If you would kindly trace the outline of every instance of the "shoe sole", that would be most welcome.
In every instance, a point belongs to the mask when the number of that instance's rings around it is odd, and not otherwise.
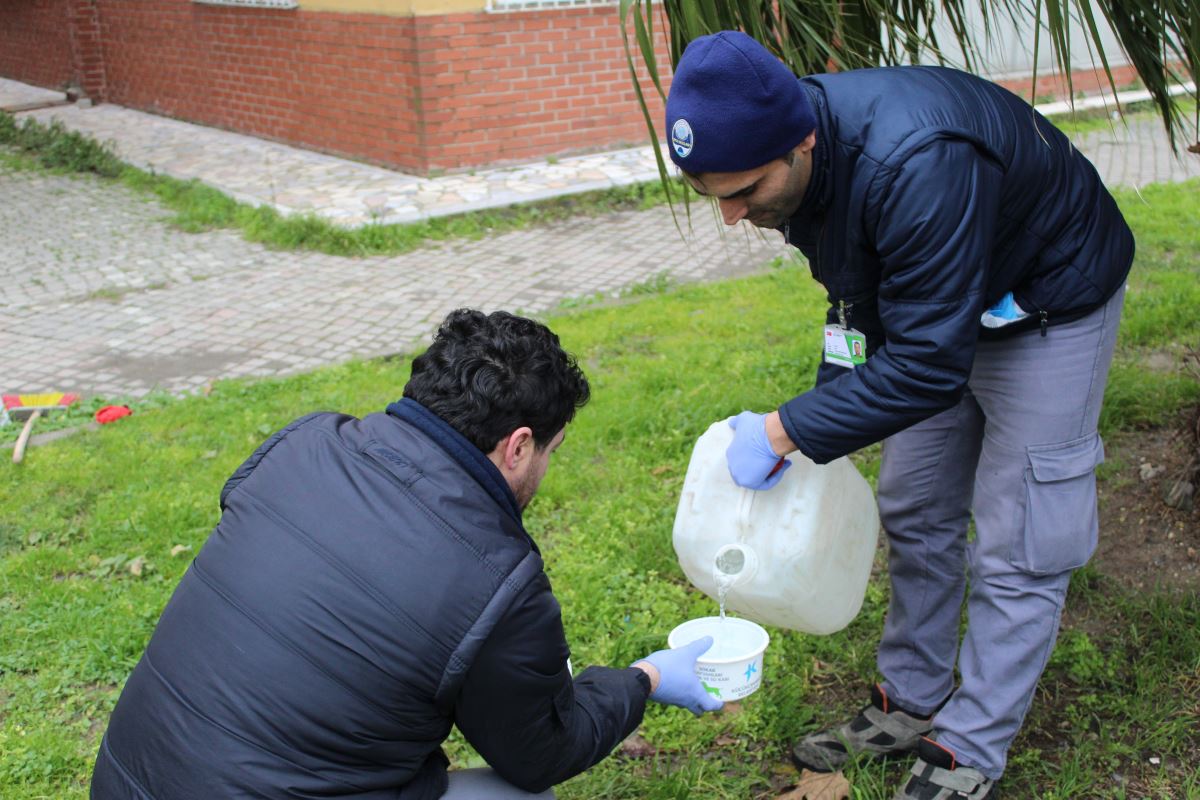
[[[839,767],[831,768],[827,765],[817,765],[806,762],[796,754],[794,748],[790,752],[790,757],[793,764],[798,769],[806,769],[812,772],[821,773],[829,773],[841,771],[847,764],[858,761],[884,762],[906,758],[915,754],[916,748],[909,750],[899,750],[876,753],[864,752],[860,755],[856,756],[847,755],[845,762]]]

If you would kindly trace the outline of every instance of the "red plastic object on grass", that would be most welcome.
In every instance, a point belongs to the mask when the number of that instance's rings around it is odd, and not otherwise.
[[[101,408],[96,411],[94,416],[96,421],[101,424],[106,424],[114,422],[119,419],[130,415],[134,412],[127,406],[121,405],[109,405]]]

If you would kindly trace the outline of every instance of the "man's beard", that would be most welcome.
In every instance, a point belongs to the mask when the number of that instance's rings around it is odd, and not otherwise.
[[[774,229],[779,227],[788,216],[777,209],[771,209],[767,211],[757,213],[748,219],[756,227],[764,229]]]
[[[515,488],[514,494],[520,511],[524,511],[532,500],[536,493],[537,487],[536,483],[532,480],[532,472],[525,475]]]

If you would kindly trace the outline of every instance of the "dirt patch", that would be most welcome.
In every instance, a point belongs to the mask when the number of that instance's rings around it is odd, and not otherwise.
[[[1108,466],[1099,485],[1100,541],[1092,565],[1102,574],[1131,589],[1188,592],[1200,590],[1200,502],[1194,502],[1191,509],[1172,508],[1164,500],[1176,482],[1187,477],[1190,463],[1196,452],[1196,443],[1185,429],[1175,428],[1118,434],[1106,442]]]

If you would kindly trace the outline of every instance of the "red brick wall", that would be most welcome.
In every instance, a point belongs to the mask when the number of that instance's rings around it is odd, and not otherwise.
[[[69,82],[73,74],[70,39],[67,23],[68,0],[3,0],[0,4],[0,76],[45,88],[61,89]]]
[[[421,77],[421,96],[430,169],[454,169],[483,164],[512,162],[648,142],[648,137],[626,64],[616,6],[493,14],[480,13],[418,18],[416,29]],[[659,129],[664,111],[651,82],[643,80],[643,88],[652,103],[652,117]],[[670,73],[664,44],[658,58],[663,72]]]
[[[423,170],[412,18],[214,6],[182,0],[100,0],[108,101],[219,127],[412,170]]]
[[[1037,78],[1036,85],[1032,86],[1030,77],[996,81],[1001,85],[1028,101],[1039,103],[1068,99],[1070,93],[1064,76],[1040,74]],[[1073,71],[1071,90],[1077,94],[1081,92],[1092,94],[1102,91],[1107,93],[1112,91],[1107,76],[1102,69],[1094,71]],[[1112,70],[1113,82],[1120,91],[1139,80],[1136,71],[1132,66],[1114,66]]]
[[[422,173],[514,162],[646,142],[646,132],[627,73],[615,6],[496,14],[482,12],[443,16],[404,17],[211,6],[183,0],[94,0],[98,7],[104,66],[102,100]],[[654,119],[662,119],[661,103],[654,99]]]

